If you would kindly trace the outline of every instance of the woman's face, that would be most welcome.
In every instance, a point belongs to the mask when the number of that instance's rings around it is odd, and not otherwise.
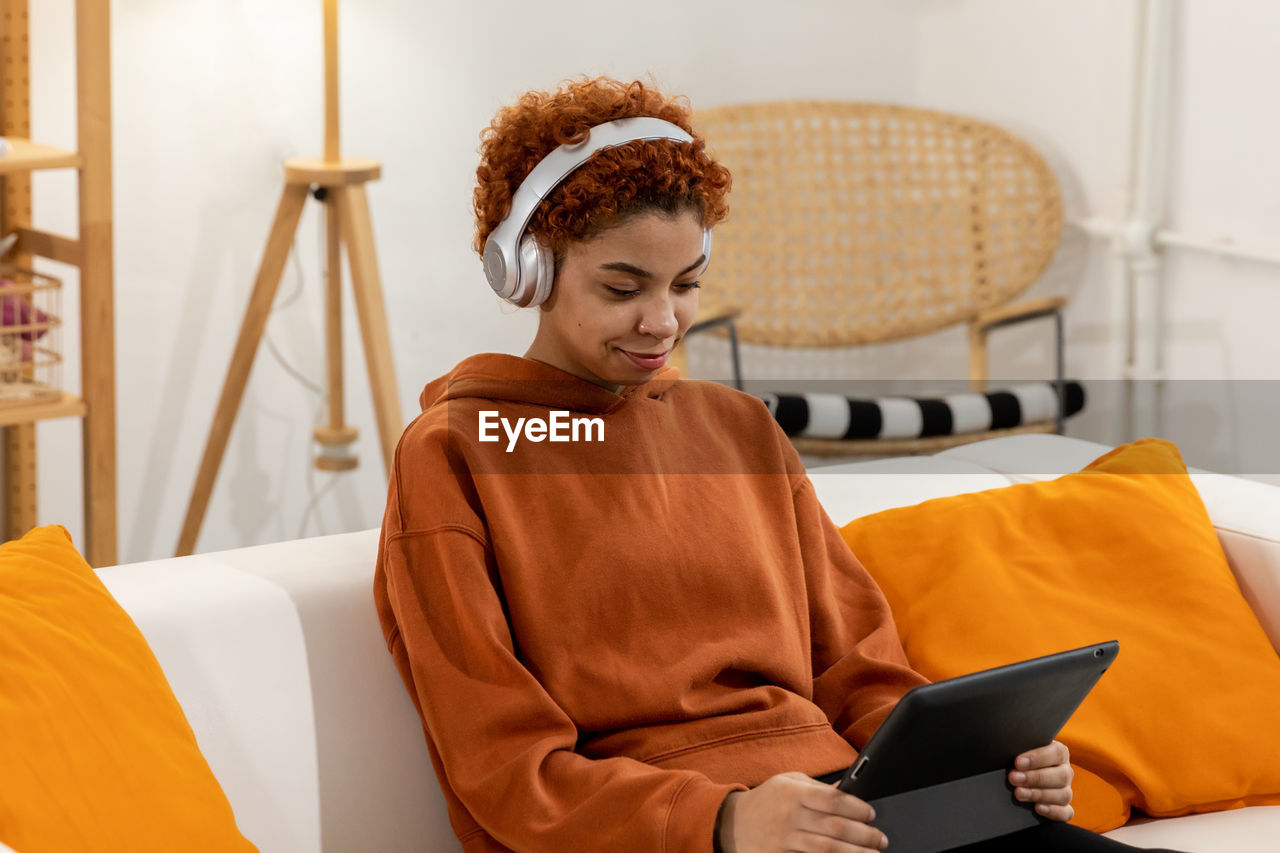
[[[696,275],[703,265],[703,230],[697,215],[691,211],[672,216],[659,212],[637,213],[589,240],[569,244],[549,299],[543,304],[537,334],[526,356],[551,365],[613,391],[645,382],[661,368],[694,319],[698,305]]]

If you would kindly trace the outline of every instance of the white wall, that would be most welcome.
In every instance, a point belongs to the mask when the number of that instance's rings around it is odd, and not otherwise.
[[[915,101],[938,108],[981,116],[1023,132],[1065,169],[1068,217],[1124,219],[1123,176],[1128,150],[1124,147],[1137,0],[921,0],[917,5]],[[1280,5],[1264,0],[1173,0],[1174,60],[1170,99],[1168,168],[1163,177],[1167,205],[1161,227],[1205,239],[1227,238],[1280,252],[1280,157],[1280,113],[1274,107],[1273,81],[1280,79]],[[1158,421],[1161,434],[1179,442],[1189,463],[1280,482],[1280,453],[1274,439],[1280,417],[1280,383],[1262,381],[1280,379],[1280,336],[1274,332],[1280,311],[1280,266],[1227,259],[1175,248],[1162,252],[1162,361],[1168,381]],[[1108,320],[1108,243],[1069,228],[1060,262],[1068,258],[1077,272],[1039,283],[1030,294],[1060,292],[1072,298],[1067,317],[1069,373],[1089,379],[1116,378],[1107,358],[1107,346],[1123,330]],[[1018,361],[1037,348],[1038,332],[1002,335],[992,358]],[[1090,426],[1101,428],[1096,410]]]
[[[794,3],[658,0],[645,3],[499,0],[448,4],[415,0],[348,0],[341,9],[344,152],[382,160],[384,178],[369,189],[403,412],[410,419],[421,385],[477,350],[521,352],[532,336],[534,316],[504,311],[484,285],[472,242],[470,203],[479,133],[497,108],[528,88],[550,88],[571,75],[604,73],[625,78],[652,72],[668,91],[689,94],[695,105],[790,96],[910,99],[915,81],[913,5],[887,0],[808,0]],[[321,3],[311,0],[114,0],[113,50],[120,560],[134,562],[172,553],[281,186],[283,159],[320,154],[322,143]],[[359,471],[336,476],[312,471],[310,435],[321,400],[260,350],[197,548],[211,550],[378,525],[385,503],[385,486],[352,309],[348,300],[348,419],[361,429]],[[268,334],[292,366],[317,382],[324,375],[320,221],[313,202],[304,216],[279,302],[301,287],[298,299],[272,317]],[[72,0],[33,1],[33,135],[53,144],[75,147],[71,54]],[[82,543],[79,424],[63,420],[38,427],[40,523],[63,522]],[[37,225],[74,234],[74,185],[68,175],[48,174],[35,180]],[[77,388],[76,328],[66,328],[67,385]]]
[[[548,88],[578,73],[635,77],[652,71],[665,89],[690,95],[695,105],[799,96],[892,100],[985,117],[1021,133],[1041,148],[1062,174],[1069,218],[1120,217],[1134,0],[881,0],[584,2],[421,3],[416,0],[348,0],[342,7],[343,150],[383,161],[384,176],[370,194],[403,412],[410,419],[422,384],[474,351],[522,352],[534,329],[532,313],[505,311],[486,290],[473,252],[470,202],[479,133],[496,108],[529,87]],[[279,192],[282,159],[321,152],[321,4],[312,0],[115,0],[114,17],[116,263],[121,560],[139,560],[171,554]],[[1280,78],[1280,5],[1261,0],[1177,1],[1167,225],[1197,236],[1279,246],[1280,115],[1270,108],[1270,82]],[[1165,433],[1188,444],[1192,464],[1273,475],[1280,470],[1273,448],[1274,408],[1250,406],[1242,380],[1274,380],[1280,359],[1278,268],[1172,250],[1164,254],[1165,367],[1170,378],[1207,380],[1170,389]],[[348,419],[362,430],[359,471],[335,476],[312,471],[310,436],[321,401],[261,349],[198,545],[205,550],[374,526],[380,521],[385,489],[354,321],[348,302]],[[1068,372],[1089,379],[1111,378],[1107,352],[1118,333],[1109,309],[1108,245],[1069,228],[1054,268],[1029,294],[1068,294]],[[318,381],[323,372],[320,218],[309,204],[279,299],[298,294],[270,322],[270,337],[296,369]],[[70,43],[73,0],[41,0],[33,5],[33,133],[54,144],[75,145]],[[39,426],[40,521],[66,523],[80,542],[79,423],[61,420]],[[1007,376],[1043,375],[1050,354],[1046,329],[1004,331],[993,342],[993,359]],[[72,176],[50,172],[35,178],[37,225],[74,232]],[[963,336],[944,333],[930,347],[889,354],[926,375],[951,375]],[[65,333],[69,386],[76,387],[76,326]],[[1096,413],[1071,429],[1109,430]]]
[[[1097,213],[1122,216],[1120,177],[1123,164],[1124,101],[1132,19],[1130,0],[1083,0],[1079,2],[1001,2],[997,0],[924,1],[918,4],[916,103],[988,119],[1028,138],[1046,155],[1062,179],[1066,217],[1081,218]],[[1105,345],[1123,330],[1107,324],[1105,248],[1068,231],[1076,274],[1036,284],[1029,296],[1052,293],[1068,296],[1069,375],[1089,378],[1107,376]],[[1045,337],[1044,329],[1008,330],[993,336],[992,364],[1004,364]]]

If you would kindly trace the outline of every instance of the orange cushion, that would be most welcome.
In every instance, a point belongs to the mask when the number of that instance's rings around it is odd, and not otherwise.
[[[48,525],[0,547],[0,785],[0,840],[23,853],[70,853],[86,850],[174,851],[256,851],[238,831],[229,802],[199,750],[192,731],[158,663],[140,631],[77,552],[65,528]]]
[[[1164,817],[1280,801],[1280,659],[1239,590],[1203,504],[1174,445],[1152,438],[1114,449],[1079,472],[1058,479],[927,501],[854,520],[842,529],[844,538],[886,592],[909,660],[926,677],[936,680],[1105,640],[1119,640],[1119,656],[1062,732],[1075,764],[1075,823],[1100,832],[1125,824],[1133,807]]]

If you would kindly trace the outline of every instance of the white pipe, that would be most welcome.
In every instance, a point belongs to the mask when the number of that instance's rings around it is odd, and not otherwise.
[[[1145,238],[1154,233],[1157,221],[1163,214],[1164,186],[1167,180],[1164,164],[1168,90],[1172,37],[1170,0],[1147,0],[1145,22],[1135,145],[1134,149],[1133,196],[1130,225],[1134,237]],[[1137,248],[1155,250],[1148,241],[1140,244]]]
[[[1130,382],[1126,384],[1122,437],[1126,440],[1137,435],[1159,434],[1159,401],[1154,394],[1161,363],[1159,288],[1160,261],[1156,251],[1157,220],[1163,208],[1164,150],[1162,139],[1166,122],[1171,20],[1168,0],[1135,0],[1131,8],[1133,15],[1133,39],[1130,83],[1125,100],[1124,150],[1120,192],[1121,222],[1095,217],[1073,223],[1091,235],[1108,238],[1112,245],[1109,306],[1113,323],[1123,331],[1108,353],[1109,365]]]
[[[1174,247],[1204,252],[1212,255],[1280,265],[1280,249],[1242,244],[1229,237],[1213,239],[1193,236],[1166,229],[1158,229],[1153,236],[1153,243],[1159,247]],[[1066,224],[1094,237],[1112,239],[1126,234],[1126,224],[1103,217],[1090,217],[1083,219],[1068,219]]]
[[[1109,302],[1112,324],[1124,329],[1108,353],[1109,365],[1130,381],[1126,387],[1124,438],[1159,433],[1161,420],[1162,338],[1160,277],[1162,248],[1180,248],[1257,262],[1280,264],[1280,250],[1239,244],[1227,238],[1209,240],[1158,227],[1165,203],[1164,188],[1168,172],[1166,139],[1170,104],[1174,29],[1171,0],[1134,0],[1131,88],[1125,99],[1124,110],[1127,115],[1123,140],[1127,155],[1121,167],[1118,218],[1092,217],[1068,222],[1091,236],[1108,239],[1112,246]]]
[[[1079,229],[1089,235],[1102,238],[1116,238],[1124,233],[1123,224],[1117,221],[1103,217],[1091,217],[1086,219],[1068,219],[1066,224]]]
[[[1203,251],[1219,257],[1228,257],[1264,263],[1280,264],[1280,250],[1238,244],[1228,237],[1214,240],[1195,237],[1164,229],[1156,231],[1153,241],[1158,245]]]
[[[1166,125],[1169,78],[1169,56],[1172,40],[1170,0],[1148,0],[1142,75],[1142,98],[1140,104],[1134,189],[1133,215],[1126,227],[1130,250],[1133,289],[1134,338],[1132,363],[1133,378],[1137,380],[1134,424],[1138,434],[1158,434],[1160,426],[1160,404],[1152,384],[1161,378],[1162,360],[1160,271],[1162,258],[1157,254],[1154,237],[1163,208],[1166,175],[1164,138]]]
[[[1172,247],[1204,252],[1216,256],[1280,265],[1280,249],[1241,244],[1229,237],[1213,239],[1193,236],[1166,229],[1158,229],[1153,236],[1153,241],[1157,247]],[[1069,219],[1066,224],[1094,237],[1114,239],[1125,234],[1125,224],[1103,217],[1092,217],[1085,219]]]
[[[1098,224],[1106,224],[1105,230],[1086,227],[1085,231],[1107,237],[1110,241],[1108,310],[1112,335],[1109,340],[1107,359],[1109,375],[1123,378],[1130,376],[1133,356],[1132,299],[1132,280],[1128,247],[1124,238],[1124,231],[1118,222],[1098,220]],[[1131,218],[1134,207],[1134,174],[1137,167],[1139,130],[1138,121],[1145,40],[1145,24],[1147,12],[1147,0],[1135,0],[1131,5],[1131,28],[1130,71],[1124,91],[1123,114],[1127,119],[1123,125],[1122,149],[1124,154],[1120,170],[1120,186],[1115,210],[1118,217]],[[1117,445],[1130,440],[1133,431],[1130,416],[1132,406],[1126,386],[1126,397],[1121,419],[1111,425],[1110,441]]]

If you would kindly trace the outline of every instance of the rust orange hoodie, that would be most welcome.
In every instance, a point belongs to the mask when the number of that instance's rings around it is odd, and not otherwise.
[[[407,427],[395,455],[373,589],[387,643],[420,715],[455,830],[467,851],[711,851],[716,814],[725,795],[791,769],[817,776],[846,766],[905,690],[924,682],[906,663],[885,599],[828,520],[794,450],[759,399],[714,383],[679,380],[671,368],[619,395],[538,361],[488,353],[469,358],[423,389],[422,414]],[[568,420],[584,419],[575,442]]]

